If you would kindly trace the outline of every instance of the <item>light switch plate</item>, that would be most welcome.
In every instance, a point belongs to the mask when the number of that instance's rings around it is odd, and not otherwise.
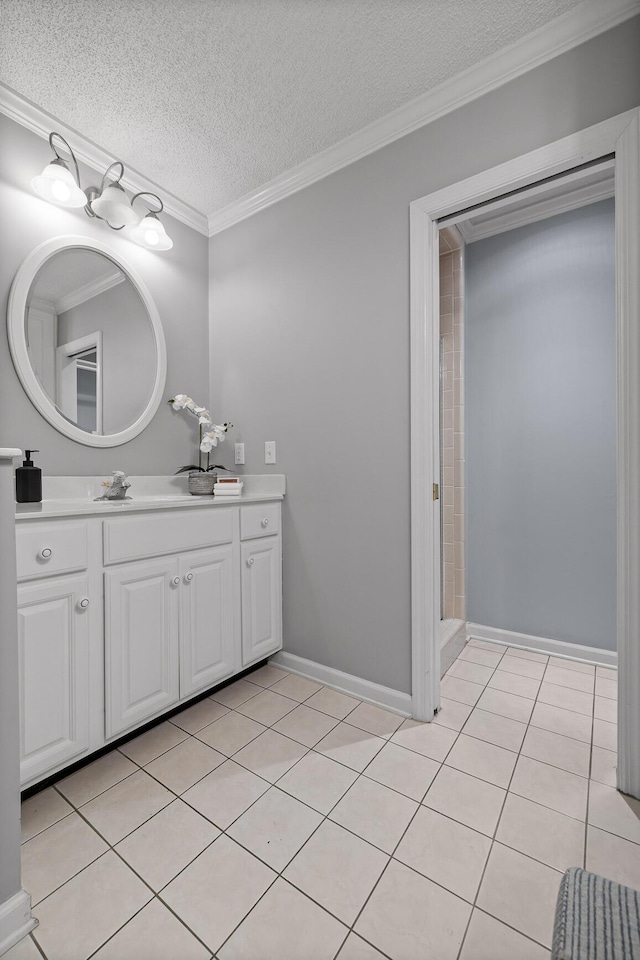
[[[265,441],[265,464],[276,464],[276,441]]]
[[[235,456],[234,463],[237,465],[243,465],[245,462],[245,458],[244,443],[235,443]]]

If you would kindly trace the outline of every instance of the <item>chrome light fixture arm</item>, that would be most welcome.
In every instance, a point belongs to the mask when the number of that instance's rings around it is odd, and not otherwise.
[[[34,191],[48,201],[70,208],[83,208],[89,217],[102,220],[113,230],[122,230],[125,226],[131,228],[130,238],[144,247],[157,251],[169,250],[174,245],[157,216],[164,210],[163,201],[154,193],[140,190],[130,201],[121,183],[125,169],[122,161],[116,160],[109,164],[102,178],[100,187],[91,186],[84,191],[81,186],[79,168],[74,152],[63,136],[54,131],[49,136],[49,144],[55,156],[42,173],[31,181]],[[133,210],[132,204],[138,197],[143,197],[149,209],[142,217]],[[69,153],[70,161],[62,156],[56,141],[63,145]],[[74,174],[69,169],[69,161],[73,164]]]
[[[89,217],[103,220],[112,230],[121,230],[124,226],[114,226],[107,220],[97,214],[91,207],[92,201],[98,198],[102,195],[110,174],[113,169],[119,167],[120,169],[118,176],[113,179],[112,183],[119,184],[124,174],[124,165],[121,161],[117,160],[110,164],[102,177],[99,188],[94,186],[88,188],[85,192],[88,199],[85,211]]]
[[[49,140],[49,144],[56,158],[66,165],[69,161],[61,156],[54,143],[54,138],[56,138],[62,142],[68,151],[75,171],[75,178],[77,186],[81,189],[80,177],[78,164],[74,153],[71,147],[64,137],[56,132],[51,132],[48,139]]]
[[[151,192],[147,191],[140,191],[134,195],[131,199],[131,203],[132,207],[137,198],[145,196],[153,199],[158,206],[158,210],[152,210],[153,214],[158,214],[162,212],[164,208],[163,201],[155,194]]]

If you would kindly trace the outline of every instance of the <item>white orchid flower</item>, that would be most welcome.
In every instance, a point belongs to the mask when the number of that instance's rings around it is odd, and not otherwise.
[[[220,425],[212,424],[212,429],[209,431],[203,434],[200,450],[206,453],[210,452],[213,447],[217,446],[218,442],[223,440],[227,429],[226,425]]]
[[[177,410],[182,409],[188,404],[193,402],[189,396],[182,394],[176,394],[172,402],[173,409]]]
[[[177,394],[168,401],[175,410],[185,409],[194,416],[198,418],[199,424],[200,442],[199,449],[201,453],[207,454],[207,469],[208,467],[208,456],[213,448],[217,446],[219,442],[223,440],[230,425],[229,423],[219,424],[214,424],[211,419],[211,414],[207,408],[196,405],[192,398],[184,394]],[[203,466],[199,458],[199,466]]]

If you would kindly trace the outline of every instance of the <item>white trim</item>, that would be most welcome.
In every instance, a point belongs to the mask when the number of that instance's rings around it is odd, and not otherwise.
[[[96,378],[96,434],[101,434],[103,430],[103,391],[102,387],[103,375],[103,331],[97,330],[92,333],[56,347],[55,353],[56,361],[56,380],[55,384],[56,406],[69,419],[77,423],[77,371],[78,363],[86,369],[95,370]],[[96,357],[95,363],[84,363],[75,355],[95,349]]]
[[[21,940],[38,925],[37,919],[31,917],[31,896],[22,888],[21,890],[0,904],[0,957]]]
[[[138,273],[121,254],[102,241],[81,236],[62,236],[47,240],[32,250],[18,269],[10,291],[7,310],[9,347],[17,374],[30,400],[46,420],[59,431],[76,442],[93,447],[113,447],[127,442],[142,432],[154,416],[161,402],[165,386],[167,361],[166,344],[159,314],[149,290]],[[41,385],[32,368],[26,342],[24,317],[28,293],[38,269],[57,252],[73,248],[80,248],[98,251],[113,261],[133,283],[147,311],[155,341],[157,362],[154,384],[148,404],[137,420],[126,429],[114,434],[102,435],[86,433],[63,417]]]
[[[617,537],[617,645],[619,664],[617,785],[620,790],[640,799],[640,590],[640,444],[640,108],[620,136],[616,145],[616,267],[617,339],[617,389],[618,450],[617,505],[618,518]]]
[[[110,153],[3,83],[0,83],[0,112],[43,138],[47,139],[52,131],[59,132],[70,144],[78,161],[96,171],[101,177],[107,168],[116,158]],[[160,196],[166,213],[205,236],[208,235],[207,216],[169,192],[126,164],[122,185],[132,193],[150,191]]]
[[[615,0],[606,4],[599,0],[586,0],[578,6],[468,69],[287,171],[207,217],[210,237],[447,114],[484,95],[565,52],[614,27],[640,12],[639,0]]]
[[[424,507],[436,476],[437,452],[429,453],[437,443],[439,398],[432,393],[438,370],[439,352],[436,341],[439,330],[438,248],[434,241],[438,219],[603,156],[615,153],[617,333],[618,372],[617,463],[618,554],[617,559],[617,649],[622,681],[619,703],[617,785],[622,791],[640,799],[640,591],[636,588],[640,580],[640,271],[640,109],[632,110],[411,203],[411,380],[412,594],[419,590],[421,597],[412,599],[412,669],[414,700],[423,696],[425,663],[440,647],[440,633],[431,625],[440,600],[433,568],[439,564],[438,518]]]
[[[466,629],[467,625],[464,620],[454,619],[441,620],[440,636],[441,649],[440,678],[445,674],[464,647],[467,641]]]
[[[92,281],[74,290],[57,300],[54,305],[56,314],[61,314],[107,291],[125,280],[124,274],[118,270],[108,275]]]
[[[561,184],[557,181],[536,186],[515,197],[502,198],[493,204],[483,205],[476,214],[461,214],[448,220],[449,225],[457,225],[465,243],[470,243],[552,217],[613,197],[615,192],[613,161],[606,161],[604,168],[605,178],[581,186],[581,180],[590,179],[595,175],[589,173],[589,169],[563,176]],[[556,195],[548,196],[551,190],[563,190]]]
[[[337,691],[392,711],[407,717],[411,715],[411,696],[407,694],[320,664],[284,651],[280,651],[270,658],[269,662],[297,675],[314,680]]]
[[[534,651],[558,657],[615,668],[617,667],[618,657],[615,651],[530,635],[472,623],[467,623],[467,638],[472,639],[477,639]]]

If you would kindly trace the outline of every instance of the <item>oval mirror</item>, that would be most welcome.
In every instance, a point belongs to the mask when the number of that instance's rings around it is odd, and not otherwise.
[[[151,420],[163,396],[166,374],[166,348],[159,316],[146,286],[124,259],[101,241],[77,237],[66,237],[45,241],[30,254],[20,268],[13,283],[8,306],[8,337],[14,365],[25,391],[40,413],[58,430],[77,442],[92,446],[117,446],[137,436]]]

